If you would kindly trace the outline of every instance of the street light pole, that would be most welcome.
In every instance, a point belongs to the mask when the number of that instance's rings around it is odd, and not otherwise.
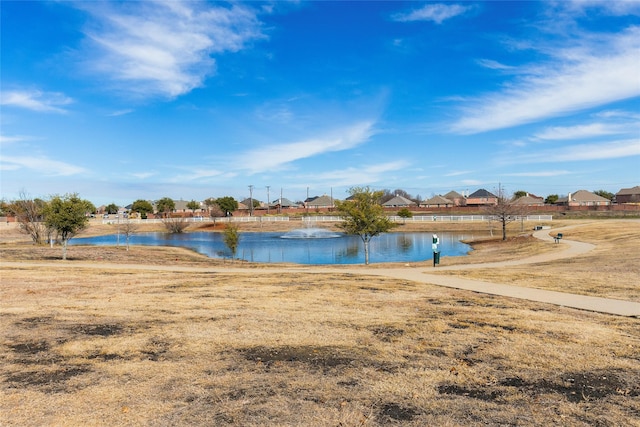
[[[270,186],[266,186],[267,192],[267,213],[269,216],[270,212],[270,199],[269,192]]]
[[[250,195],[250,216],[253,216],[253,200],[252,195],[253,187],[254,187],[253,185],[249,185]]]

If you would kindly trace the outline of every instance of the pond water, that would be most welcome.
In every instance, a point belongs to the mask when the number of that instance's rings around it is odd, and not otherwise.
[[[337,264],[357,264],[364,263],[364,246],[359,236],[349,236],[339,233],[330,233],[332,235],[292,237],[289,233],[257,232],[241,233],[236,257],[250,262],[275,263],[284,262],[302,264],[324,265]],[[374,237],[370,243],[370,262],[413,262],[433,259],[432,242],[432,233],[418,232],[420,233],[387,233]],[[212,258],[222,258],[231,256],[224,243],[222,233],[204,232],[191,232],[179,234],[159,233],[145,233],[135,234],[130,237],[130,245],[168,246],[186,247]],[[470,246],[459,241],[474,237],[470,234],[452,233],[438,233],[440,240],[439,250],[442,256],[464,256],[471,250]],[[115,246],[119,240],[116,234],[93,237],[71,239],[69,245],[102,245]],[[120,234],[119,245],[125,246],[124,236]]]

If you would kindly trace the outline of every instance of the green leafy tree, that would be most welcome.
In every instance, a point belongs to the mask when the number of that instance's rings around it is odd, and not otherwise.
[[[230,214],[238,209],[238,203],[233,197],[229,196],[225,196],[216,199],[216,203],[225,214],[226,215]]]
[[[612,200],[613,200],[615,196],[613,193],[603,190],[597,190],[592,193],[605,198],[611,201]]]
[[[554,204],[558,201],[559,197],[557,194],[553,194],[547,196],[544,202],[546,204]]]
[[[138,200],[134,201],[131,207],[131,212],[136,212],[140,215],[142,219],[146,219],[148,213],[152,213],[153,211],[153,206],[150,202],[145,200],[140,199]]]
[[[232,260],[234,259],[236,254],[240,238],[237,225],[229,223],[226,226],[223,232],[223,240],[225,244],[231,253]]]
[[[413,214],[407,207],[400,209],[397,214],[399,217],[403,218],[403,223],[406,223],[406,219],[408,218],[412,218],[413,216]]]
[[[200,203],[194,200],[192,200],[187,203],[186,207],[192,211],[192,214],[195,214],[196,209],[200,209]]]
[[[344,230],[347,234],[358,235],[363,242],[365,253],[365,264],[369,264],[369,244],[372,238],[391,229],[396,225],[384,214],[384,210],[382,206],[379,202],[384,193],[383,191],[374,191],[367,187],[354,187],[349,190],[351,196],[350,200],[340,201],[335,201],[337,211],[343,220],[339,227]]]
[[[161,214],[163,217],[167,217],[175,208],[175,203],[172,199],[168,197],[164,197],[156,202],[156,206],[157,212]]]
[[[94,207],[91,202],[81,199],[76,193],[63,196],[55,196],[50,200],[45,209],[44,215],[47,226],[56,231],[62,242],[63,250],[62,260],[66,260],[68,241],[78,233],[86,228],[89,221],[87,214]]]
[[[118,213],[119,208],[115,203],[111,203],[105,207],[105,212],[109,214],[114,214]]]
[[[521,191],[516,191],[514,194],[514,199],[516,199],[527,196],[528,193],[525,191],[519,190]]]

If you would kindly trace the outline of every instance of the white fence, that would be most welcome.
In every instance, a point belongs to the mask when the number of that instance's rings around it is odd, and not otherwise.
[[[390,221],[406,223],[418,222],[486,222],[492,220],[492,216],[480,215],[431,215],[429,216],[414,216],[410,218],[404,218],[397,216],[389,216]],[[238,223],[286,222],[290,221],[290,217],[282,216],[239,216],[237,217],[222,217],[218,218],[202,217],[194,217],[184,218],[184,221],[196,223],[202,222],[213,223],[227,223],[231,222]],[[138,224],[147,223],[145,224],[162,223],[163,219],[103,219],[102,224],[115,224],[128,222]],[[301,218],[303,223],[332,222],[339,222],[342,218],[335,216],[310,216]],[[552,221],[552,215],[529,215],[523,217],[517,216],[516,221]]]
[[[389,216],[390,219],[395,222],[485,222],[496,218],[494,216],[482,215],[461,215],[457,216],[453,215],[449,216],[444,215],[433,215],[429,216],[414,216],[410,218],[404,218],[397,216]],[[522,217],[517,215],[516,220],[533,221],[552,221],[552,215],[530,215]]]

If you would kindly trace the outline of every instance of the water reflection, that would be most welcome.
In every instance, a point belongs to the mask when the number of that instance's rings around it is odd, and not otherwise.
[[[357,236],[340,235],[340,237],[316,239],[311,238],[283,239],[281,233],[240,233],[240,241],[238,246],[237,257],[247,261],[268,263],[285,262],[304,264],[358,264],[364,262],[364,251],[361,239]],[[423,232],[421,233],[386,233],[372,239],[370,245],[370,262],[412,262],[432,259],[431,237],[433,233]],[[194,232],[179,234],[153,233],[144,233],[132,235],[130,241],[130,245],[171,246],[186,247],[213,258],[222,258],[230,255],[223,241],[222,233]],[[440,248],[442,256],[460,256],[468,253],[471,247],[459,241],[472,237],[468,234],[454,233],[438,233],[441,243]],[[69,243],[73,245],[104,245],[115,246],[117,242],[117,235],[109,235],[87,238],[75,238]]]

